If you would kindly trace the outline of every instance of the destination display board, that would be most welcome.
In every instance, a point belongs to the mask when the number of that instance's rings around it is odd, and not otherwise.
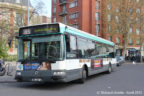
[[[31,26],[20,28],[19,32],[19,36],[27,35],[38,34],[43,34],[52,33],[59,32],[59,24],[44,24],[46,25],[41,25]]]

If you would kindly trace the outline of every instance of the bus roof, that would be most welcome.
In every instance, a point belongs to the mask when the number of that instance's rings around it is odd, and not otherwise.
[[[116,45],[112,42],[102,38],[88,33],[80,30],[66,25],[61,23],[59,23],[60,29],[61,34],[62,33],[66,32],[72,34],[84,37],[92,40],[97,41],[101,43],[107,44],[112,46]]]
[[[50,25],[54,24],[55,26],[55,24],[59,25],[59,29],[60,33],[64,34],[65,33],[69,33],[75,35],[76,35],[87,38],[92,40],[97,41],[101,43],[107,44],[112,46],[116,45],[112,42],[107,40],[94,35],[88,33],[83,31],[69,26],[61,23],[49,23],[51,24],[46,23],[45,25],[45,23],[43,24],[36,25],[21,27],[20,29],[28,28],[40,26],[46,25]]]

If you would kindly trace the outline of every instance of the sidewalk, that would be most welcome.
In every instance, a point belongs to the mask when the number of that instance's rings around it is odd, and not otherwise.
[[[14,78],[15,77],[15,72],[16,72],[16,62],[5,62],[5,64],[8,64],[9,63],[11,64],[10,67],[13,67],[13,70],[11,74],[12,76],[9,76],[7,75],[7,71],[6,72],[4,76],[0,76],[0,83],[10,83],[10,82],[16,82],[16,80]],[[6,70],[7,70],[7,69]]]
[[[6,76],[0,76],[0,83],[5,83],[16,82],[16,79],[15,81],[14,76],[10,76],[4,75]]]
[[[125,64],[133,64],[133,62],[131,61],[125,61],[124,65]],[[144,62],[135,62],[135,64],[144,64]]]

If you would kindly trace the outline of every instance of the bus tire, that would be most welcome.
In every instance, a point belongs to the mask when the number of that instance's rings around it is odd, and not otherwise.
[[[112,67],[110,63],[108,69],[107,73],[110,74],[112,71]]]
[[[87,77],[87,73],[85,69],[82,70],[81,79],[79,81],[82,85],[85,81]]]

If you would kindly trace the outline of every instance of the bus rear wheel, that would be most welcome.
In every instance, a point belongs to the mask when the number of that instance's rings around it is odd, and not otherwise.
[[[87,76],[86,72],[87,73],[85,69],[83,69],[82,72],[82,76],[80,80],[79,81],[82,85],[86,80]]]
[[[110,74],[112,71],[112,67],[109,63],[109,65],[107,73]]]

